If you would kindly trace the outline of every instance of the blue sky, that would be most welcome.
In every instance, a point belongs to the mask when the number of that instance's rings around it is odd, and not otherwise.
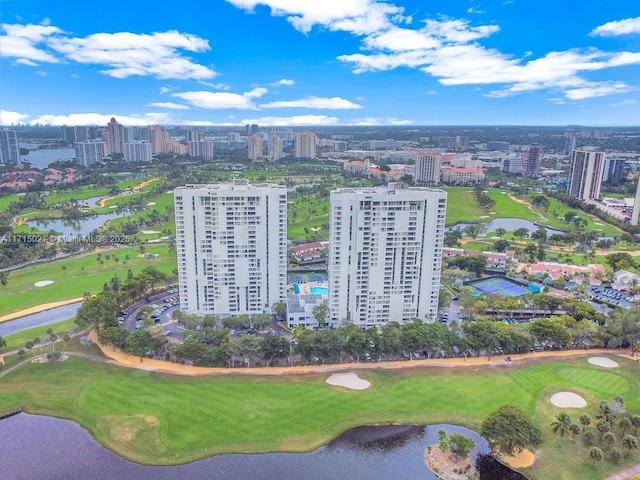
[[[0,124],[35,123],[56,125],[105,124],[112,115],[124,124],[277,125],[569,125],[640,125],[640,4],[635,0],[610,0],[604,3],[593,0],[437,0],[425,1],[327,0],[192,0],[188,2],[165,2],[138,0],[90,3],[73,0],[2,0],[0,11]]]

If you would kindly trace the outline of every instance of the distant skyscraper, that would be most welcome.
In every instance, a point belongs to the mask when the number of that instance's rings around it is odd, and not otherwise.
[[[258,160],[259,158],[263,156],[263,142],[262,138],[255,134],[248,137],[247,142],[248,159],[254,161]]]
[[[0,163],[7,164],[20,164],[20,150],[18,136],[16,130],[6,129],[0,129]]]
[[[564,154],[567,155],[571,155],[572,153],[576,148],[576,137],[572,135],[566,135],[565,138]]]
[[[246,126],[245,124],[245,132],[247,136],[250,136],[255,134],[258,132],[258,128],[259,128],[257,124],[250,124],[252,125],[247,124]]]
[[[199,157],[205,160],[214,160],[214,142],[210,140],[201,140],[199,141],[192,141],[188,142],[188,152],[189,156],[194,157]]]
[[[79,164],[88,167],[97,163],[102,162],[103,158],[106,154],[106,142],[75,142],[76,162]]]
[[[316,136],[313,132],[305,131],[306,132],[296,133],[294,137],[294,158],[305,158],[316,159]]]
[[[188,130],[186,133],[185,139],[187,142],[193,142],[200,141],[204,140],[204,133],[200,131],[196,130]]]
[[[245,180],[238,180],[230,184],[204,185],[189,185],[177,188],[174,193],[176,225],[176,243],[181,310],[193,314],[234,315],[272,313],[271,308],[275,303],[286,300],[287,262],[287,191],[285,186],[273,185],[251,185]]]
[[[333,144],[333,151],[336,152],[345,152],[347,149],[347,142],[345,141],[334,141]]]
[[[147,142],[133,142],[125,143],[125,148],[124,157],[126,161],[137,163],[144,162],[151,162],[152,158],[152,151],[151,144]]]
[[[525,153],[523,157],[523,175],[528,176],[534,177],[538,175],[540,170],[542,154],[541,149],[539,144],[532,144],[529,148]]]
[[[70,144],[75,143],[76,139],[76,127],[63,125],[61,128],[62,139],[64,143]]]
[[[332,191],[330,197],[330,243],[328,264],[329,284],[330,324],[337,327],[346,321],[364,327],[395,321],[407,322],[414,318],[433,320],[437,312],[447,196],[446,192],[422,187],[407,188],[404,184],[390,184],[386,187],[364,188],[345,188]]]
[[[116,121],[115,118],[111,118],[111,119],[107,126],[107,151],[108,155],[115,154],[124,154],[124,130],[123,126]]]
[[[268,141],[268,161],[276,161],[284,157],[283,150],[283,142],[281,138],[276,134],[270,134]]]
[[[624,158],[606,157],[605,159],[604,168],[603,181],[613,185],[619,185],[624,183]]]
[[[167,148],[166,145],[169,140],[168,132],[163,127],[156,125],[152,125],[148,127],[149,133],[149,137],[152,148],[152,152],[154,155],[159,154],[166,153]]]
[[[415,180],[416,184],[421,185],[434,186],[440,184],[440,177],[442,161],[442,156],[440,153],[428,152],[420,152],[416,154],[415,167]]]
[[[574,150],[572,154],[567,193],[584,201],[599,199],[606,153],[597,151],[592,147],[585,147],[578,150]]]

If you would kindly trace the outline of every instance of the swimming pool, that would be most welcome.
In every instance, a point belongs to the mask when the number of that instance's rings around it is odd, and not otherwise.
[[[310,287],[310,293],[316,295],[328,295],[328,288],[324,287]]]

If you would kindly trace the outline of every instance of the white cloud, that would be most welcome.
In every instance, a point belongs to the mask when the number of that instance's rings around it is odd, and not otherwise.
[[[410,18],[402,16],[404,9],[390,3],[380,2],[373,0],[335,0],[313,1],[287,0],[226,0],[237,7],[251,12],[258,5],[268,6],[273,16],[284,16],[298,30],[307,33],[316,25],[324,26],[333,31],[345,31],[360,35],[372,33],[391,26],[391,20],[398,22],[409,22]]]
[[[41,48],[37,48],[36,45],[50,41],[53,36],[65,33],[60,29],[55,26],[27,24],[28,25],[10,24],[2,24],[1,29],[6,33],[0,36],[0,56],[5,57],[12,57],[34,62],[40,62],[57,63],[60,61],[57,57]]]
[[[208,126],[213,125],[213,122],[177,118],[169,114],[163,113],[150,112],[144,114],[122,115],[112,113],[108,114],[94,113],[73,113],[65,115],[58,115],[50,114],[42,115],[29,122],[32,125],[37,124],[54,126],[71,125],[86,125],[90,126],[99,125],[105,125],[109,122],[111,118],[116,118],[119,123],[128,126],[141,126],[154,124]]]
[[[201,80],[201,81],[197,82],[205,86],[218,90],[224,90],[226,91],[231,89],[232,88],[228,85],[223,83],[214,83]]]
[[[78,63],[103,65],[109,67],[101,72],[116,78],[126,78],[130,76],[144,76],[151,75],[159,78],[198,79],[211,78],[218,74],[211,69],[193,62],[179,53],[179,49],[195,52],[204,52],[210,49],[208,41],[194,35],[181,33],[176,31],[169,31],[150,34],[135,34],[127,32],[109,33],[96,33],[83,38],[53,38],[49,43],[52,48],[66,57]]]
[[[279,126],[300,126],[323,125],[334,125],[338,123],[338,118],[322,115],[297,115],[299,116],[283,117],[268,116],[250,119],[243,119],[240,123],[240,125],[249,124],[255,124]]]
[[[626,99],[612,104],[610,104],[610,106],[615,107],[619,107],[624,106],[637,104],[638,102],[638,100],[630,99]]]
[[[503,87],[489,93],[489,97],[500,97],[544,89],[561,92],[568,99],[579,99],[616,93],[629,87],[615,81],[592,83],[584,76],[590,72],[625,65],[640,64],[640,52],[602,52],[594,49],[548,52],[536,60],[528,50],[520,58],[482,45],[480,41],[500,31],[500,27],[494,24],[472,25],[469,20],[443,17],[436,19],[426,18],[418,28],[410,27],[412,18],[404,15],[404,9],[392,3],[375,0],[328,0],[321,2],[290,0],[226,0],[232,4],[250,12],[258,5],[269,7],[272,16],[284,16],[297,30],[307,33],[316,25],[332,31],[344,31],[362,39],[361,52],[337,56],[339,60],[352,65],[354,73],[390,70],[401,67],[418,68],[444,85],[502,85]],[[609,23],[596,28],[592,34],[607,35],[640,32],[640,17]],[[284,106],[287,102],[274,102],[271,106]],[[470,7],[470,12],[479,13],[478,7]]]
[[[58,63],[64,59],[83,64],[101,65],[107,67],[101,72],[116,78],[126,78],[133,75],[146,76],[155,76],[159,78],[204,79],[215,77],[216,72],[205,66],[196,63],[182,54],[180,50],[192,52],[204,52],[210,50],[208,41],[195,35],[176,31],[156,32],[149,34],[136,34],[128,32],[104,33],[97,33],[84,37],[72,37],[59,28],[48,24],[36,25],[2,24],[2,29],[6,34],[0,36],[0,55],[7,57],[15,57],[23,64],[35,66],[27,62],[39,62]]]
[[[39,64],[30,60],[26,58],[19,58],[13,63],[18,64],[20,64],[28,66],[33,66],[31,67],[39,66]]]
[[[8,111],[0,108],[0,125],[6,126],[21,123],[29,117],[29,115],[16,112]]]
[[[617,21],[612,21],[596,27],[590,34],[594,36],[615,36],[640,33],[640,17],[633,18],[629,18]]]
[[[594,82],[581,87],[567,90],[564,95],[569,99],[574,100],[581,100],[598,97],[627,92],[632,89],[625,82]]]
[[[171,87],[165,86],[161,86],[160,89],[159,93],[162,95],[163,94],[165,94],[171,91],[172,90]]]
[[[288,79],[284,78],[274,82],[273,86],[291,86],[295,84],[295,81],[291,79]]]
[[[252,90],[243,94],[224,92],[195,91],[176,93],[170,95],[180,98],[199,108],[214,109],[242,109],[257,110],[258,108],[251,99],[258,98],[267,93],[267,89],[261,87],[257,87]]]
[[[277,101],[259,105],[263,108],[304,108],[327,109],[360,109],[362,106],[345,99],[338,97],[325,98],[321,97],[306,97],[298,100],[282,101]]]
[[[408,125],[413,122],[410,120],[405,120],[394,118],[365,117],[363,119],[348,123],[349,125],[364,126],[374,126],[397,125],[399,126],[404,125]]]
[[[144,105],[148,107],[153,107],[169,109],[183,110],[187,110],[191,108],[186,105],[170,102],[154,102]]]

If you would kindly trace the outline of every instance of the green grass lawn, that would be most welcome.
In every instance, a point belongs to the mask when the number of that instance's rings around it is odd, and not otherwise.
[[[462,222],[477,222],[480,216],[488,215],[489,210],[482,208],[478,203],[476,199],[472,188],[466,187],[445,187],[441,189],[447,192],[446,225]]]
[[[177,464],[220,453],[241,452],[302,451],[315,449],[348,428],[364,424],[398,423],[430,424],[443,422],[464,425],[478,431],[482,420],[499,406],[509,402],[520,406],[543,431],[544,442],[534,466],[524,470],[533,479],[599,479],[616,470],[637,463],[640,453],[621,458],[617,466],[606,460],[592,470],[587,447],[579,438],[573,443],[565,437],[558,446],[549,424],[560,410],[549,403],[548,397],[557,391],[570,390],[583,396],[589,403],[584,410],[566,410],[575,420],[582,413],[595,414],[600,401],[623,395],[628,412],[640,413],[640,387],[635,363],[622,359],[620,369],[610,371],[588,365],[585,358],[541,362],[521,367],[475,367],[471,369],[377,370],[361,371],[360,375],[372,382],[372,388],[362,391],[350,391],[325,384],[328,373],[280,377],[245,377],[235,376],[181,377],[121,368],[74,357],[59,364],[27,364],[4,378],[0,398],[0,413],[22,406],[28,412],[72,419],[88,429],[99,442],[123,456],[137,462],[153,464]]]
[[[25,343],[32,340],[37,337],[44,339],[47,335],[47,329],[52,328],[54,332],[61,339],[65,333],[71,334],[77,326],[74,322],[76,317],[52,324],[36,327],[3,337],[7,345],[0,350],[0,353],[17,349],[24,348]],[[39,350],[36,347],[36,352]]]
[[[157,258],[149,260],[138,257],[139,251],[138,247],[128,247],[109,250],[102,252],[103,261],[106,254],[117,255],[120,259],[117,265],[112,259],[103,265],[98,264],[95,253],[79,257],[58,260],[44,264],[31,266],[10,272],[7,286],[0,287],[0,316],[9,313],[45,303],[81,297],[87,291],[94,294],[102,290],[103,285],[117,274],[122,280],[126,279],[129,267],[136,275],[144,266],[152,265],[164,272],[170,274],[177,264],[175,253],[169,251],[166,245],[146,246],[146,252],[160,254]],[[42,280],[53,280],[53,284],[42,287],[35,287],[34,283]],[[124,265],[125,255],[130,255],[130,260]]]

